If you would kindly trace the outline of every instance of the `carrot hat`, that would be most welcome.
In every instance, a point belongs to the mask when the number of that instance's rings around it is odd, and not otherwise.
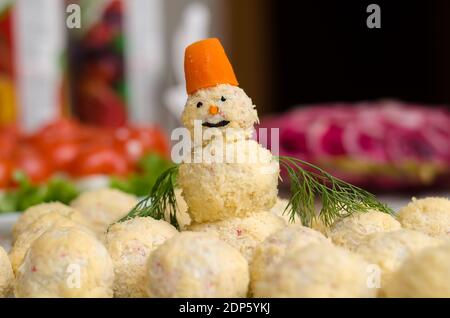
[[[191,94],[200,89],[215,86],[219,84],[229,84],[235,86],[239,85],[230,62],[220,42],[217,38],[211,38],[196,42],[188,46],[185,51],[185,59],[184,64],[187,94]]]

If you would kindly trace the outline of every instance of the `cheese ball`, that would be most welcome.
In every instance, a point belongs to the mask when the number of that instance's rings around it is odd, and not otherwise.
[[[84,224],[87,223],[82,214],[75,209],[62,203],[58,202],[52,202],[50,203],[42,203],[31,207],[27,209],[22,213],[17,221],[14,225],[12,229],[12,237],[14,242],[20,234],[26,230],[29,226],[31,224],[45,214],[53,212],[58,213],[71,219],[76,222]]]
[[[367,287],[367,263],[361,258],[342,248],[328,244],[311,243],[305,246],[289,250],[279,262],[268,267],[261,279],[253,285],[254,297],[309,298],[326,298],[375,297],[376,290]]]
[[[78,198],[71,202],[72,207],[80,211],[89,223],[91,228],[100,235],[104,234],[108,227],[110,225],[126,215],[138,202],[137,197],[115,189],[104,189],[101,189],[82,193]]]
[[[329,230],[329,226],[326,225],[323,220],[317,217],[318,218],[314,218],[311,223],[311,228],[321,233],[326,236],[328,236]]]
[[[126,297],[146,297],[145,287],[146,267],[149,256],[151,252],[168,239],[179,233],[173,226],[166,222],[161,220],[156,220],[150,217],[138,217],[121,223],[117,223],[110,227],[106,235],[106,246],[114,264],[115,279],[114,284],[114,295],[121,298]]]
[[[355,252],[365,258],[369,263],[378,265],[381,270],[381,286],[385,285],[389,280],[391,276],[402,264],[406,259],[417,254],[423,250],[430,247],[436,246],[443,243],[443,241],[413,230],[403,229],[394,231],[375,233],[366,236],[355,250]]]
[[[251,137],[254,124],[258,123],[258,115],[256,109],[251,100],[241,88],[226,84],[221,84],[216,86],[199,90],[194,93],[189,95],[182,115],[182,123],[189,130],[191,137],[194,136],[194,120],[200,121],[201,128],[206,129],[205,125],[213,126],[218,123],[226,124],[216,128],[225,133],[226,128],[244,132],[244,136]],[[212,115],[209,110],[211,105],[217,107],[217,113]]]
[[[178,234],[161,245],[150,255],[147,267],[147,279],[146,284],[148,297],[191,298],[202,298],[217,297],[222,298],[245,297],[248,289],[249,277],[248,264],[244,257],[235,249],[224,242],[211,235],[186,231]]]
[[[355,250],[365,236],[372,233],[392,231],[400,229],[401,227],[400,223],[393,217],[389,214],[376,211],[370,211],[363,213],[356,213],[348,217],[342,218],[334,222],[328,231],[328,235],[334,243],[350,250]]]
[[[210,162],[192,163],[183,163],[179,165],[178,183],[182,190],[182,194],[189,208],[188,212],[192,220],[198,223],[218,221],[233,217],[244,217],[258,211],[268,211],[277,202],[279,163],[273,158],[271,152],[252,140],[234,142],[230,148],[243,150],[234,152],[229,161],[215,162],[215,156]],[[206,152],[214,150],[213,146],[207,146],[202,149]]]
[[[450,200],[445,198],[433,197],[418,200],[414,198],[408,205],[400,209],[398,216],[398,219],[403,227],[422,232],[432,236],[437,236],[450,237]]]
[[[289,200],[281,198],[278,198],[275,204],[270,210],[272,213],[283,218],[288,224],[292,224],[301,225],[301,219],[297,216],[299,215],[295,215],[294,219],[291,219],[291,218],[288,211],[285,212],[286,207],[288,206]]]
[[[114,274],[112,261],[106,249],[98,239],[89,232],[77,227],[60,227],[50,229],[35,240],[28,251],[22,264],[19,268],[14,289],[15,296],[28,298],[43,297],[83,298],[98,297],[104,298],[113,296],[113,288]]]
[[[450,243],[426,249],[417,255],[409,258],[403,264],[392,276],[382,293],[387,297],[402,298],[450,298]]]
[[[252,290],[255,283],[261,280],[261,278],[265,276],[266,269],[271,266],[280,262],[288,251],[297,248],[304,247],[312,243],[332,244],[322,233],[300,225],[290,225],[270,235],[260,244],[256,246],[252,260],[250,264],[250,273]]]
[[[8,297],[9,296],[12,289],[13,284],[14,280],[14,276],[10,262],[7,254],[4,249],[0,245],[0,298]]]
[[[203,232],[214,235],[238,250],[249,262],[252,259],[253,253],[256,247],[268,236],[287,226],[284,219],[269,212],[259,212],[243,218],[231,218],[221,221],[205,223],[196,223],[189,225],[189,230],[197,232]]]
[[[41,235],[49,229],[55,227],[84,227],[84,225],[76,222],[64,215],[58,212],[50,212],[43,215],[38,219],[28,226],[17,238],[13,245],[9,255],[11,262],[12,267],[14,272],[17,273],[18,269],[22,262],[24,258],[26,253],[30,247],[33,242]]]

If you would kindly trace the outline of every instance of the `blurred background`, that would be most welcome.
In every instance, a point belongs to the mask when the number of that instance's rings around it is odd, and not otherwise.
[[[167,164],[170,130],[179,125],[179,117],[186,98],[183,69],[184,48],[192,42],[208,37],[219,37],[231,59],[240,84],[258,107],[262,127],[280,128],[280,154],[293,156],[313,162],[346,180],[380,193],[413,195],[424,192],[448,195],[450,187],[450,3],[446,1],[376,1],[381,11],[381,28],[369,28],[366,22],[371,13],[366,11],[370,1],[179,0],[0,0],[0,186],[6,189],[21,186],[14,171],[24,171],[32,184],[46,183],[57,173],[77,180],[100,175],[114,175],[114,186],[139,194],[145,193],[149,186],[139,175],[151,180]]]

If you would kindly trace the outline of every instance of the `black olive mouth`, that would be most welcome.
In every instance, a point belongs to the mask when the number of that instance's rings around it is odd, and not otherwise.
[[[203,126],[211,128],[223,127],[229,124],[230,122],[231,121],[222,120],[222,121],[215,123],[206,122],[202,123],[202,127]]]

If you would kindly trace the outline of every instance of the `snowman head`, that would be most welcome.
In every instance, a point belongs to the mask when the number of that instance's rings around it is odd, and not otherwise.
[[[227,84],[219,84],[219,85],[198,90],[189,96],[182,115],[182,122],[192,133],[194,128],[194,120],[201,121],[202,127],[213,128],[218,128],[224,130],[228,128],[247,130],[252,130],[254,124],[258,122],[258,115],[256,109],[251,100],[241,88]]]
[[[251,100],[239,86],[232,67],[220,42],[216,39],[207,39],[192,44],[186,48],[185,57],[185,67],[186,87],[188,94],[188,99],[182,115],[182,121],[185,127],[189,129],[192,136],[194,129],[194,125],[196,121],[200,123],[203,128],[214,128],[226,131],[230,128],[234,130],[251,131],[254,124],[258,122],[258,117],[256,109]]]

